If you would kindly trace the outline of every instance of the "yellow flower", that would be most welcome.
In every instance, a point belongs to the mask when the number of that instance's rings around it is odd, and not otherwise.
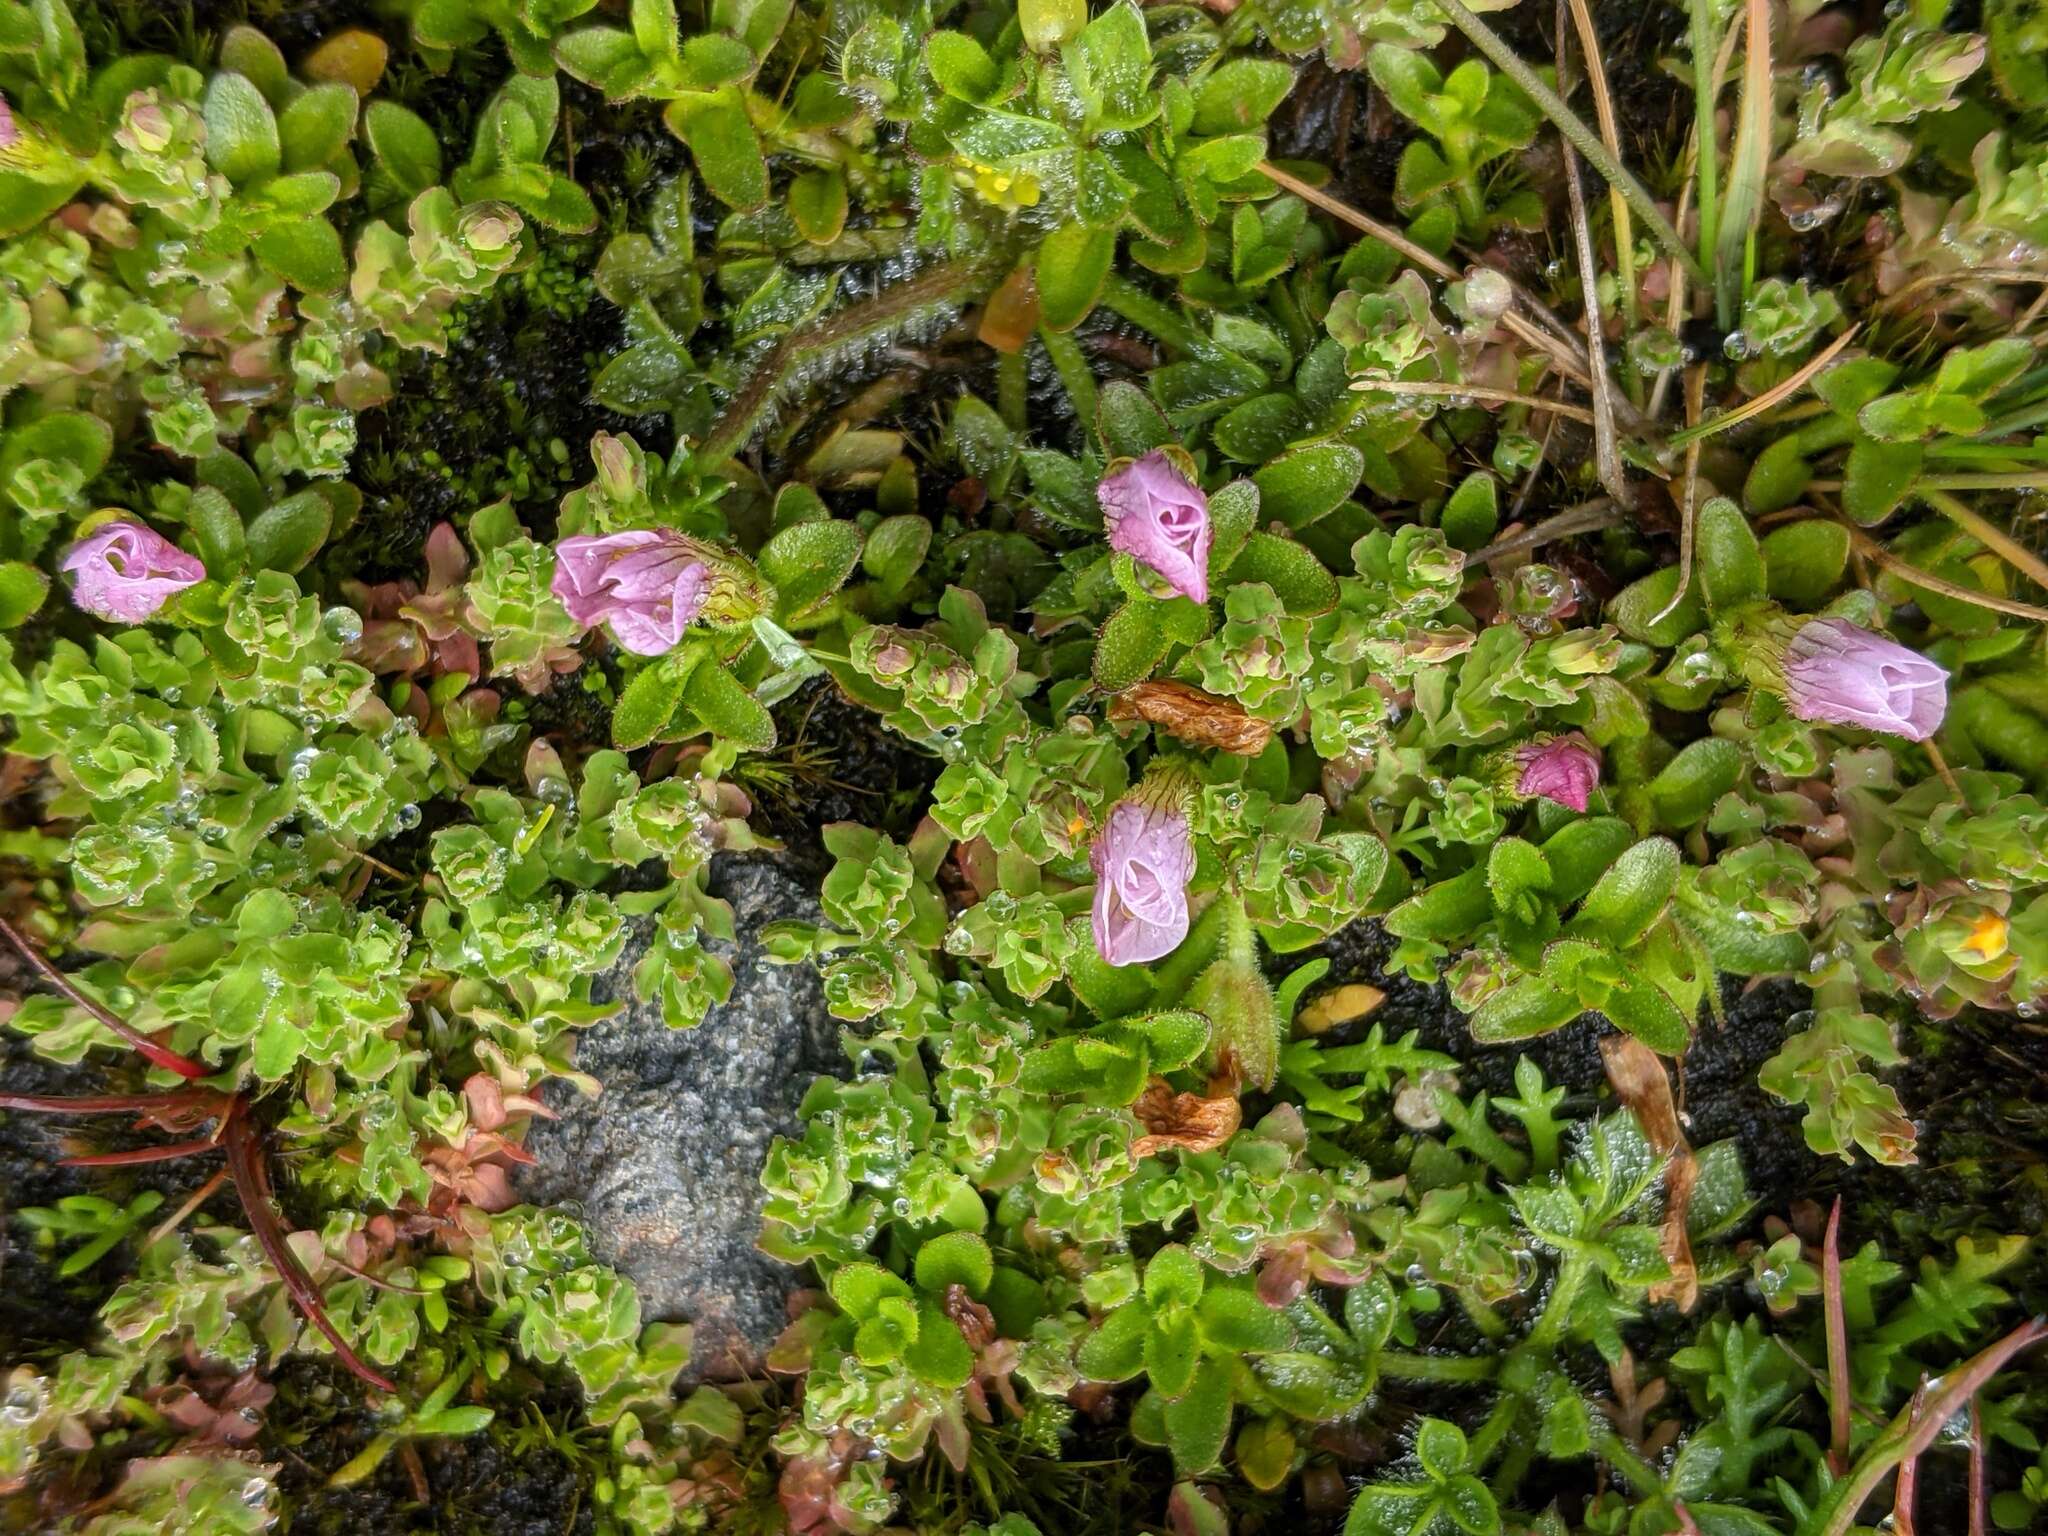
[[[1960,948],[1974,952],[1985,964],[1994,961],[2005,953],[2008,943],[2009,925],[2005,918],[1995,913],[1987,913],[1977,920]]]

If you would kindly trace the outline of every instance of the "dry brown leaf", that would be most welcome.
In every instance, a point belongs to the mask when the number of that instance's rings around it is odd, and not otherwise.
[[[1625,1106],[1631,1110],[1651,1147],[1666,1158],[1664,1213],[1660,1233],[1662,1250],[1672,1273],[1670,1279],[1650,1288],[1651,1300],[1675,1300],[1682,1312],[1689,1312],[1697,1302],[1700,1287],[1687,1233],[1687,1214],[1699,1168],[1681,1128],[1669,1080],[1661,1058],[1631,1035],[1610,1035],[1600,1041],[1607,1076]]]
[[[999,352],[1013,354],[1021,351],[1039,327],[1040,305],[1033,268],[1021,265],[1012,271],[987,302],[978,326],[978,339]]]
[[[1225,1144],[1241,1125],[1242,1110],[1235,1096],[1209,1097],[1193,1093],[1176,1093],[1163,1077],[1154,1077],[1133,1105],[1133,1112],[1149,1132],[1132,1142],[1132,1156],[1142,1158],[1172,1148],[1198,1153],[1213,1150]]]
[[[1320,1035],[1337,1026],[1369,1015],[1382,1005],[1386,996],[1380,989],[1364,983],[1354,983],[1320,994],[1302,1007],[1295,1018],[1302,1032],[1309,1035]]]
[[[1182,682],[1158,680],[1141,683],[1114,696],[1109,702],[1108,717],[1111,721],[1137,720],[1154,725],[1182,742],[1244,756],[1257,756],[1272,736],[1273,726],[1248,714],[1239,704]]]

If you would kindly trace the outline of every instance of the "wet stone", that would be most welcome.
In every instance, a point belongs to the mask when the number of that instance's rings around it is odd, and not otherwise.
[[[565,1202],[580,1210],[596,1257],[627,1274],[639,1288],[646,1319],[689,1321],[697,1328],[690,1377],[722,1380],[752,1372],[786,1320],[785,1303],[802,1272],[757,1252],[762,1196],[758,1178],[774,1137],[794,1132],[802,1094],[819,1074],[844,1069],[836,1025],[825,1009],[819,977],[811,966],[767,965],[753,936],[775,919],[820,920],[813,877],[772,854],[720,855],[711,867],[710,890],[733,906],[738,944],[720,947],[736,973],[733,995],[694,1030],[672,1031],[663,1024],[658,1005],[634,1002],[629,979],[645,940],[631,942],[596,994],[626,1001],[621,1013],[582,1035],[575,1062],[604,1086],[594,1102],[556,1084],[546,1094],[560,1120],[537,1122],[527,1142],[537,1161],[520,1179],[521,1197],[537,1203]]]

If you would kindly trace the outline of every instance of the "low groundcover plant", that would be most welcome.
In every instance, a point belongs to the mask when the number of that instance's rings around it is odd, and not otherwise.
[[[346,1528],[512,1530],[507,1478],[545,1481],[551,1530],[947,1536],[1334,1531],[1350,1536],[1806,1536],[2034,1528],[2046,1509],[2041,1014],[2048,1005],[2048,475],[2048,13],[2028,0],[1853,6],[1801,0],[862,1],[422,0],[319,6],[0,0],[0,872],[10,1320],[0,1393],[0,1522],[93,1536]],[[847,1048],[758,1172],[761,1250],[790,1267],[789,1321],[739,1379],[703,1380],[687,1320],[648,1317],[601,1230],[522,1196],[529,1129],[603,1093],[576,1048],[630,1006],[687,1030],[735,996],[734,945],[809,970]],[[815,920],[745,921],[712,880],[735,857],[816,878]]]

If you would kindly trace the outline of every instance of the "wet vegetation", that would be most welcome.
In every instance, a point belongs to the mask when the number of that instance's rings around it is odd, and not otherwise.
[[[2041,532],[2048,416],[2048,10],[2030,0],[1205,0],[1200,4],[735,0],[0,0],[0,1131],[0,1525],[57,1532],[1235,1536],[1801,1536],[2036,1529],[2048,1504],[2048,1265],[2048,569]],[[687,1030],[732,996],[734,921],[710,868],[776,858],[817,888],[822,916],[751,933],[775,964],[817,967],[848,1052],[761,1169],[761,1248],[791,1266],[791,1321],[740,1380],[700,1380],[685,1318],[652,1318],[575,1212],[520,1201],[527,1127],[600,1090],[575,1053],[629,999]]]

